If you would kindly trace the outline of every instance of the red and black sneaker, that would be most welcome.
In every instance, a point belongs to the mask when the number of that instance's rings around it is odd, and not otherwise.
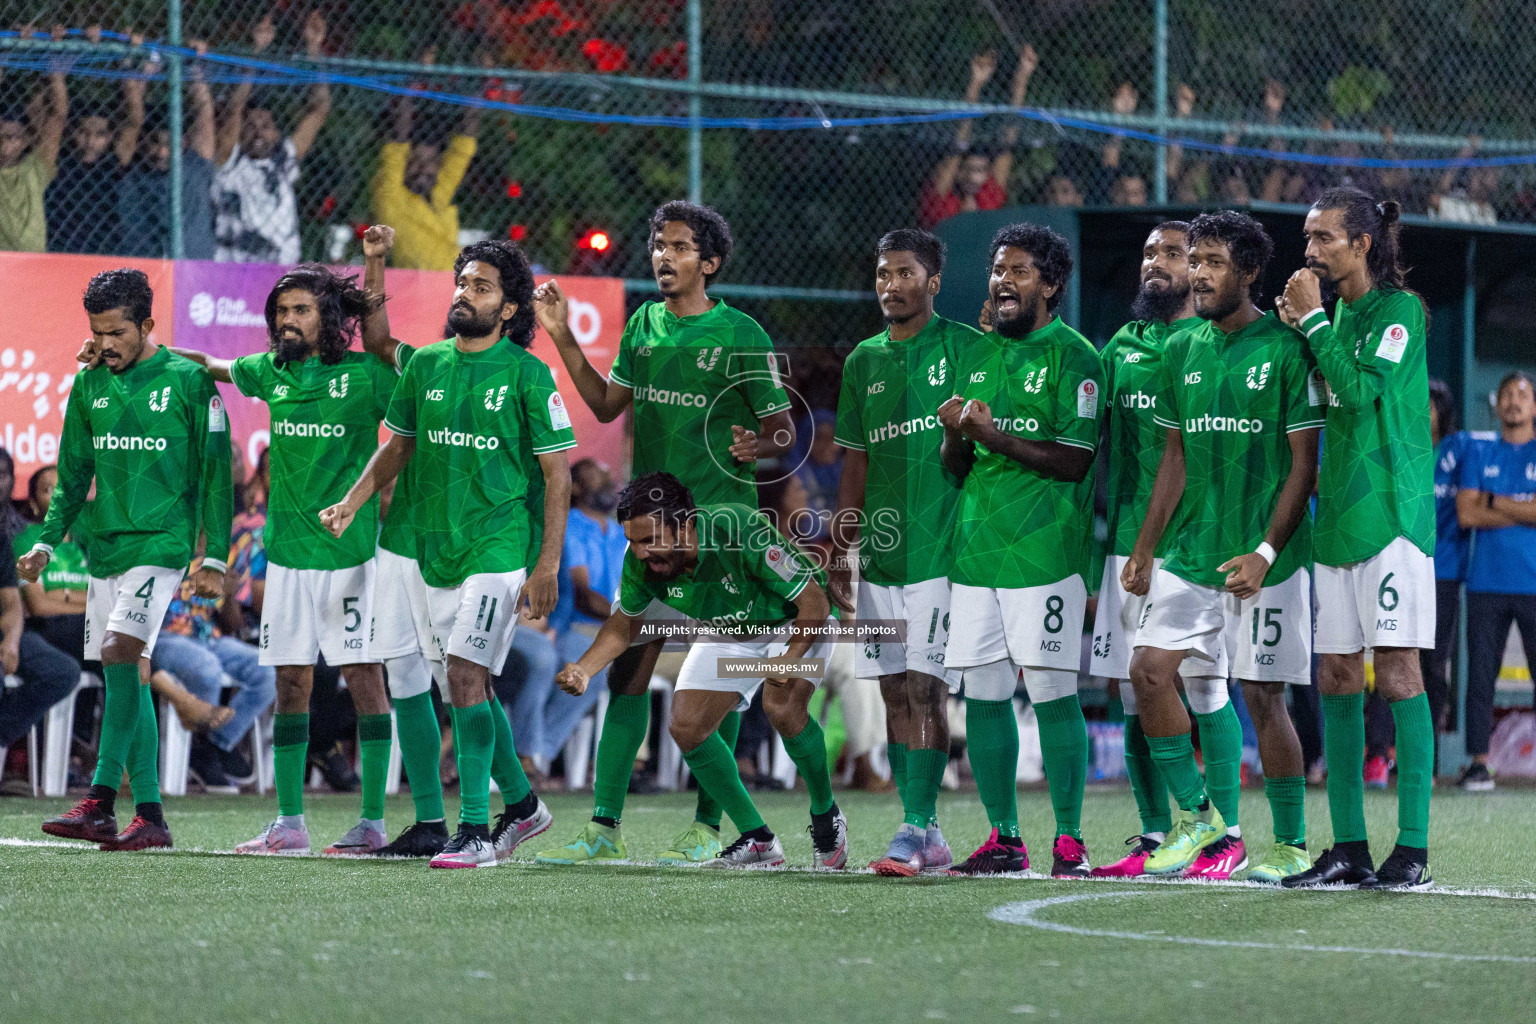
[[[974,875],[1015,873],[1025,871],[1029,865],[1027,850],[1021,840],[1014,840],[1017,846],[1002,842],[998,829],[993,829],[987,840],[964,862],[949,870],[949,875]]]
[[[117,826],[115,816],[112,812],[104,810],[102,803],[98,798],[86,797],[65,814],[45,820],[40,827],[44,833],[55,837],[100,842],[115,839],[117,835]]]
[[[167,825],[152,823],[140,815],[136,815],[125,830],[111,839],[101,842],[100,848],[105,851],[133,851],[157,848],[172,848],[172,838]]]

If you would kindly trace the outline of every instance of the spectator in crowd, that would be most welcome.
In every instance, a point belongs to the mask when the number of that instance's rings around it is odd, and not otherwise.
[[[215,259],[230,262],[268,262],[288,264],[299,263],[301,251],[296,187],[302,162],[330,113],[330,87],[323,81],[312,87],[308,109],[291,135],[284,138],[277,125],[268,99],[251,99],[252,82],[248,79],[236,87],[216,136],[215,171],[211,193],[214,204]],[[326,19],[316,10],[304,22],[303,35],[308,56],[321,56],[326,36]],[[269,15],[253,29],[254,51],[260,55],[275,39],[275,28]]]
[[[1148,193],[1145,179],[1139,172],[1122,173],[1117,179],[1111,189],[1110,200],[1111,205],[1133,207],[1145,206],[1148,202]]]
[[[194,737],[189,765],[190,771],[208,792],[236,792],[234,780],[250,776],[250,765],[234,750],[260,716],[276,699],[275,669],[260,665],[257,648],[232,636],[224,636],[217,621],[219,606],[231,604],[238,581],[233,571],[226,573],[223,597],[216,599],[196,597],[190,579],[200,566],[201,559],[193,565],[166,614],[162,630],[150,660],[154,672],[167,672],[196,697],[212,705],[219,705],[226,674],[240,687],[228,705],[232,714],[222,724]]]
[[[1497,223],[1498,218],[1493,203],[1497,191],[1499,171],[1497,167],[1469,167],[1460,169],[1450,168],[1445,170],[1429,200],[1428,215],[1434,218],[1465,223],[1489,225]],[[1477,157],[1482,140],[1474,135],[1458,154],[1458,159],[1471,160]]]
[[[232,599],[222,603],[219,607],[221,626],[227,636],[237,636],[253,643],[258,636],[267,564],[263,540],[267,511],[267,497],[269,490],[269,449],[263,447],[250,474],[244,477],[244,458],[237,443],[233,449],[232,472],[237,473],[234,494],[236,512],[232,524],[230,571],[236,579]]]
[[[560,570],[558,603],[550,616],[558,665],[576,662],[586,651],[616,601],[627,542],[622,529],[612,515],[617,503],[617,491],[609,468],[595,459],[581,458],[572,467],[572,494]],[[572,697],[541,677],[529,677],[512,708],[512,722],[523,726],[524,736],[513,735],[519,752],[528,757],[539,774],[544,774],[585,714],[594,707],[606,686],[606,670],[592,678],[584,695]]]
[[[1447,730],[1455,646],[1457,639],[1462,586],[1468,566],[1471,535],[1459,522],[1456,504],[1461,466],[1473,453],[1473,449],[1497,437],[1491,432],[1458,431],[1455,404],[1450,388],[1441,380],[1430,380],[1432,440],[1436,446],[1435,491],[1437,518],[1435,561],[1437,615],[1434,651],[1421,651],[1421,668],[1436,734]]]
[[[114,131],[111,117],[103,107],[89,107],[75,113],[68,151],[59,159],[56,175],[46,194],[49,252],[117,254],[125,241],[120,234],[117,200],[122,179],[137,147],[145,116],[145,78],[131,75],[132,67],[122,85],[125,112]],[[100,42],[100,27],[94,26],[86,32],[91,42]],[[135,43],[143,41],[135,35]]]
[[[22,585],[26,617],[26,628],[39,634],[53,646],[79,660],[83,660],[85,609],[89,582],[88,565],[84,549],[72,535],[55,548],[49,564],[37,582]],[[27,514],[29,521],[14,536],[14,552],[17,559],[33,548],[57,483],[57,466],[47,465],[35,470],[28,482]]]
[[[1083,207],[1084,199],[1072,177],[1064,171],[1052,174],[1047,181],[1042,193],[1041,201],[1042,205],[1065,207]]]
[[[453,198],[476,152],[481,110],[474,107],[466,108],[459,130],[441,148],[439,139],[417,128],[414,116],[415,102],[409,97],[396,99],[392,140],[382,146],[378,169],[372,181],[372,208],[375,221],[396,227],[393,261],[396,267],[430,270],[451,270],[459,250],[459,214]],[[433,50],[429,50],[422,63],[432,64]]]
[[[154,123],[141,133],[137,153],[133,155],[117,192],[117,219],[126,228],[118,244],[123,255],[164,259],[173,256],[170,228],[170,130],[162,123]],[[214,104],[201,61],[193,59],[186,65],[190,118],[183,139],[182,178],[182,220],[183,258],[211,261],[215,253],[211,198],[216,150]],[[200,56],[206,52],[206,43],[194,40],[187,44]],[[139,85],[138,110],[143,117],[142,80]]]
[[[535,696],[540,693],[548,694],[554,687],[554,676],[561,666],[549,617],[533,618],[524,607],[520,612],[509,655],[502,673],[492,679],[493,688],[506,709],[520,759],[532,785],[542,790],[548,786],[547,765],[541,769],[531,754],[531,747],[543,724],[542,702]],[[445,757],[452,758],[452,751],[445,747]]]
[[[1518,625],[1528,664],[1536,666],[1536,430],[1536,397],[1531,376],[1518,370],[1505,376],[1495,392],[1495,411],[1501,427],[1499,436],[1474,446],[1461,463],[1456,500],[1460,525],[1477,531],[1466,579],[1468,622],[1468,673],[1466,703],[1466,749],[1471,758],[1458,781],[1464,790],[1485,791],[1495,787],[1487,766],[1495,690],[1511,625]]]
[[[0,667],[6,676],[16,676],[21,686],[0,686],[0,747],[8,747],[22,737],[41,720],[51,706],[74,692],[80,677],[80,665],[76,660],[48,643],[40,634],[26,628],[14,558],[0,558]],[[15,528],[25,525],[9,498],[14,488],[14,463],[8,451],[0,449],[0,492],[5,499],[0,522],[0,550],[11,550]]]
[[[823,544],[829,540],[831,515],[837,510],[837,495],[842,469],[843,449],[833,442],[836,423],[836,413],[825,409],[814,409],[811,415],[810,443],[807,455],[794,472],[805,493],[799,507],[808,510],[815,518],[814,527],[809,517],[803,515],[793,522],[781,519],[781,527],[802,544]]]
[[[0,251],[43,252],[47,249],[46,189],[55,177],[60,149],[68,114],[68,95],[63,68],[59,67],[50,73],[46,93],[39,92],[25,110],[19,107],[0,108]],[[63,27],[54,29],[54,39],[63,38]]]
[[[1003,132],[1001,146],[995,156],[971,149],[972,119],[960,121],[953,151],[939,163],[919,198],[918,219],[920,226],[926,229],[961,212],[1000,209],[1007,201],[1007,188],[1019,132],[1017,120],[1012,120]],[[996,72],[997,60],[996,52],[989,51],[975,55],[971,62],[971,74],[965,97],[967,104],[977,104],[982,90]],[[1010,98],[1010,106],[1023,107],[1029,81],[1038,65],[1038,58],[1032,46],[1026,45],[1021,49]]]

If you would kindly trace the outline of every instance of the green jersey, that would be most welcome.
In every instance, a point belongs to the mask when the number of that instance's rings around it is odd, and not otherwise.
[[[379,547],[406,558],[417,560],[416,538],[412,524],[414,486],[412,481],[415,474],[414,461],[404,467],[397,477],[389,506],[379,533],[378,543]],[[397,342],[394,357],[396,374],[402,373],[416,351],[413,346]]]
[[[1117,331],[1101,354],[1105,376],[1108,450],[1108,520],[1111,555],[1128,556],[1132,552],[1147,509],[1166,441],[1166,429],[1153,421],[1160,384],[1163,351],[1171,334],[1203,324],[1197,316],[1173,321],[1132,321]],[[1172,530],[1166,532],[1156,556],[1164,557],[1172,539]]]
[[[392,432],[416,440],[412,499],[417,556],[425,583],[435,588],[454,588],[473,574],[514,572],[531,566],[543,519],[543,477],[538,456],[576,447],[568,413],[547,365],[504,337],[483,352],[461,352],[452,338],[417,350],[404,367],[384,423]]]
[[[45,591],[68,590],[83,592],[89,588],[89,567],[84,549],[72,539],[66,539],[55,546],[51,557],[39,580]],[[18,559],[31,551],[42,532],[42,523],[29,524],[13,541],[14,554]]]
[[[1421,300],[1409,291],[1377,287],[1352,304],[1338,301],[1332,325],[1321,309],[1304,319],[1300,327],[1329,389],[1322,459],[1319,475],[1315,555],[1325,565],[1342,566],[1369,559],[1401,535],[1426,554],[1433,555],[1436,531],[1433,477],[1435,458],[1430,429],[1425,316]]]
[[[1086,579],[1091,555],[1093,473],[1076,483],[1049,478],[979,444],[976,460],[963,484],[955,531],[953,582],[970,586],[1015,589],[1053,584],[1075,574]],[[1093,345],[1058,318],[1022,338],[1010,339],[994,332],[948,352],[959,397],[986,401],[999,430],[1034,442],[1051,442],[1095,451],[1099,440],[1104,371]]]
[[[944,468],[938,451],[943,432],[936,409],[956,392],[955,374],[946,353],[970,348],[981,340],[980,331],[935,315],[913,338],[893,342],[888,331],[860,343],[845,361],[836,425],[835,443],[851,450],[865,452],[868,459],[860,549],[862,578],[879,585],[907,585],[950,575],[955,512],[962,482]]]
[[[761,419],[791,406],[780,380],[780,369],[770,339],[754,319],[718,300],[707,313],[678,318],[659,302],[644,303],[627,322],[610,375],[612,381],[633,390],[633,477],[656,470],[672,473],[691,491],[696,504],[731,502],[757,506],[754,465],[737,462],[730,452],[733,424],[754,430]]]
[[[624,555],[618,609],[630,617],[640,617],[653,600],[670,606],[689,618],[709,625],[721,632],[748,638],[797,618],[795,600],[810,582],[825,583],[825,575],[756,508],[734,503],[699,506],[695,520],[699,538],[698,561],[692,570],[675,579],[658,578],[629,550]]]
[[[270,563],[293,569],[336,570],[360,565],[374,557],[378,532],[378,499],[370,499],[341,537],[335,539],[318,518],[320,511],[343,499],[378,447],[378,430],[397,378],[393,370],[370,354],[348,351],[334,364],[325,364],[317,355],[300,362],[277,363],[271,352],[241,356],[230,363],[231,380],[243,395],[266,402],[270,412],[270,490],[263,541]]]
[[[1187,478],[1164,568],[1187,581],[1206,587],[1224,587],[1227,575],[1216,568],[1231,558],[1253,551],[1265,540],[1278,497],[1292,466],[1289,433],[1322,428],[1325,399],[1321,379],[1307,357],[1301,337],[1271,312],[1228,336],[1210,322],[1172,336],[1165,349],[1154,422],[1164,428],[1181,430]],[[1310,516],[1305,516],[1268,571],[1268,581],[1283,582],[1299,568],[1311,568],[1312,550]]]
[[[36,545],[53,552],[85,512],[81,533],[88,535],[92,575],[110,579],[138,566],[173,568],[189,565],[200,533],[206,533],[208,551],[227,554],[233,510],[229,419],[211,377],[201,366],[162,347],[117,375],[104,365],[76,375],[67,403],[58,464],[58,483]],[[224,571],[224,557],[209,557],[204,564]],[[86,510],[86,498],[95,479],[97,495]]]

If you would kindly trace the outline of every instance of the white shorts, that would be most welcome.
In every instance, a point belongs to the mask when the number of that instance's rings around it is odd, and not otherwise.
[[[958,691],[961,681],[961,672],[945,668],[946,646],[949,631],[951,587],[948,579],[943,577],[906,585],[881,585],[860,581],[858,587],[858,614],[860,619],[905,621],[906,642],[863,642],[855,656],[855,678],[875,678],[914,671],[945,680],[952,691]]]
[[[1164,569],[1154,575],[1142,622],[1135,636],[1135,646],[1188,652],[1180,673],[1189,678],[1212,677],[1306,685],[1311,683],[1312,616],[1309,572],[1300,568],[1288,578],[1265,587],[1252,599],[1242,600],[1222,589],[1193,584]]]
[[[430,622],[431,647],[426,653],[430,659],[446,663],[448,656],[455,656],[487,668],[493,676],[501,673],[516,630],[518,617],[517,606],[527,575],[526,568],[511,572],[473,574],[456,588],[427,587],[427,603]]]
[[[1134,638],[1149,595],[1137,596],[1125,590],[1121,584],[1121,575],[1128,560],[1127,556],[1109,555],[1106,560],[1097,606],[1093,634],[1090,675],[1098,678],[1122,680],[1128,679]],[[1161,568],[1163,559],[1153,559],[1154,576]]]
[[[427,608],[427,589],[416,560],[389,551],[381,547],[376,552],[377,572],[373,605],[371,656],[381,661],[430,651],[430,623]]]
[[[1015,589],[983,588],[953,583],[950,603],[951,632],[946,652],[946,666],[951,669],[973,668],[1007,659],[1022,668],[1080,671],[1083,622],[1088,594],[1082,578],[1074,575],[1049,585]]]
[[[770,658],[782,655],[788,647],[788,640],[772,640],[763,642],[699,641],[693,643],[678,674],[675,691],[698,690],[737,693],[740,697],[736,710],[745,711],[764,680],[760,677],[728,677],[720,675],[718,663],[720,658]],[[834,645],[830,638],[819,640],[803,655],[804,659],[824,659],[830,663]],[[819,687],[825,677],[809,680]]]
[[[84,660],[99,662],[104,635],[109,631],[136,638],[144,643],[144,658],[152,652],[169,605],[179,592],[185,569],[138,565],[115,577],[101,578],[93,576],[89,577],[84,633]]]
[[[370,651],[376,560],[370,559],[360,565],[344,569],[295,569],[269,563],[266,580],[259,645],[259,664],[266,666],[313,666],[321,655],[331,667],[376,662]]]
[[[1315,646],[1319,654],[1353,654],[1369,647],[1433,649],[1435,645],[1436,595],[1433,557],[1422,552],[1405,537],[1399,536],[1372,558],[1342,568],[1316,564],[1316,604],[1318,625]]]

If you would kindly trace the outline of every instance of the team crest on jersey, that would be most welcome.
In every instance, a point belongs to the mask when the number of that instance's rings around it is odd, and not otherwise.
[[[767,549],[765,557],[768,567],[782,579],[788,581],[796,574],[798,567],[796,560],[782,545],[772,544]]]
[[[568,411],[559,392],[555,392],[550,395],[548,402],[548,411],[552,427],[556,429],[571,429],[571,421]]]
[[[1042,391],[1046,382],[1049,367],[1043,367],[1037,370],[1030,371],[1022,385],[1022,391],[1034,394]]]
[[[945,382],[947,374],[947,358],[942,356],[937,364],[928,366],[928,379],[931,386],[942,386]]]
[[[498,411],[502,408],[508,389],[508,385],[504,385],[499,388],[494,387],[488,388],[484,397],[484,408],[489,411]]]
[[[712,349],[700,349],[696,364],[699,369],[707,372],[713,370],[717,363],[722,351],[723,346],[717,346]]]
[[[1254,390],[1261,390],[1266,386],[1272,364],[1269,360],[1258,366],[1252,366],[1248,368],[1246,384],[1248,388]]]
[[[151,391],[149,397],[149,407],[152,412],[163,412],[168,409],[170,402],[171,387],[167,386],[157,391]]]
[[[733,579],[731,574],[727,573],[720,581],[722,586],[730,593],[734,595],[739,595],[740,591],[739,587]]]
[[[334,398],[342,398],[346,396],[348,392],[349,378],[349,372],[345,372],[338,378],[333,378],[328,381],[328,388],[330,396]]]

